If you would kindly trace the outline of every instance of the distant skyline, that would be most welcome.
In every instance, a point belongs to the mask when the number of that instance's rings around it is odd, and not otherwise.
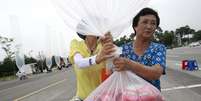
[[[46,27],[47,27],[46,23],[51,24],[47,26],[50,26],[54,32],[55,31],[61,35],[57,37],[62,39],[62,45],[65,49],[69,48],[69,44],[71,39],[76,38],[78,38],[76,34],[75,34],[69,30],[67,30],[65,24],[64,24],[62,19],[54,12],[56,12],[52,4],[51,6],[50,0],[0,0],[0,36],[10,37],[14,36],[10,33],[12,32],[10,29],[9,15],[16,15],[19,17],[21,30],[23,47],[25,48],[26,52],[27,53],[32,50],[38,50],[46,48],[49,41],[47,38],[49,35],[43,33],[47,33]],[[201,7],[201,0],[151,0],[147,7],[150,7],[154,9],[158,12],[161,19],[160,27],[164,30],[162,31],[168,30],[170,31],[183,26],[188,25],[192,28],[196,30],[201,30],[201,15],[200,11]],[[0,51],[0,62],[5,55],[4,53],[3,55],[3,50],[1,48]],[[122,35],[129,33],[129,32],[133,30],[131,28],[126,31]]]

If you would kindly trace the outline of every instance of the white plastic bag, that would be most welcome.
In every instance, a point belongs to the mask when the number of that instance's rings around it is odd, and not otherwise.
[[[115,72],[105,81],[90,94],[85,100],[86,101],[164,101],[162,96],[159,90],[143,79],[139,77],[133,73],[129,71],[122,71],[120,72]]]
[[[119,57],[122,53],[122,47],[119,47],[115,46],[115,53],[114,51],[112,55],[115,56],[106,60],[106,68],[108,69],[112,69],[110,70],[114,69],[114,66],[113,61],[115,57]]]
[[[87,35],[104,36],[105,33],[110,32],[114,38],[118,37],[124,30],[130,26],[132,22],[132,18],[138,13],[138,11],[146,6],[150,0],[52,0],[52,1],[56,8],[59,15],[63,18],[64,22],[68,28],[72,30],[81,34]],[[77,25],[80,24],[78,28]]]

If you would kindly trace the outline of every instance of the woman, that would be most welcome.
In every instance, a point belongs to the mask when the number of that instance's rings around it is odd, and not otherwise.
[[[160,75],[165,74],[166,62],[166,49],[164,45],[157,43],[152,42],[153,36],[153,35],[155,31],[159,25],[160,21],[160,19],[157,12],[150,8],[144,8],[133,18],[133,22],[132,26],[136,34],[136,38],[137,39],[132,42],[127,43],[122,46],[122,52],[124,57],[114,59],[113,63],[118,71],[125,70],[130,70],[139,76],[143,78],[149,82],[154,86],[160,90]]]
[[[112,57],[112,55],[108,54],[114,51],[113,46],[113,45],[111,42],[110,38],[105,37],[100,39],[102,40],[101,44],[98,40],[99,38],[95,36],[89,35],[83,35],[79,33],[77,33],[79,37],[83,39],[82,41],[72,40],[70,49],[70,54],[69,58],[71,63],[73,64],[74,70],[76,75],[77,85],[76,97],[73,98],[72,101],[81,101],[85,99],[101,82],[101,71],[105,66],[104,61],[108,58]],[[102,42],[104,46],[103,50],[102,48],[101,50],[102,46]]]

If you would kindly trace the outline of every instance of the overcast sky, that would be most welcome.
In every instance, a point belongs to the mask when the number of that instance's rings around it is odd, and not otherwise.
[[[23,46],[26,50],[28,52],[32,50],[39,50],[45,47],[47,47],[47,42],[49,42],[47,39],[48,35],[43,33],[47,33],[46,29],[47,25],[54,31],[55,30],[62,35],[58,36],[58,38],[62,39],[64,44],[61,44],[66,47],[65,49],[69,48],[69,43],[73,38],[77,38],[76,34],[73,33],[69,30],[67,30],[65,25],[58,15],[56,15],[55,10],[51,4],[48,0],[0,0],[0,36],[13,37],[11,33],[9,18],[10,15],[15,15],[19,17],[20,26],[22,30],[20,30],[21,36],[22,36],[21,40],[23,44]],[[158,11],[159,15],[161,19],[161,23],[160,25],[163,30],[174,30],[182,26],[188,25],[192,28],[196,30],[201,30],[201,0],[150,0],[150,2],[148,6],[151,7],[157,11]],[[4,56],[2,50],[0,50],[0,62]]]

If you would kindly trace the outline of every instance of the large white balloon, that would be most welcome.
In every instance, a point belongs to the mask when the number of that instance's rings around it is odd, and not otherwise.
[[[63,60],[66,66],[69,64],[67,59],[69,58],[63,57]]]
[[[24,58],[24,54],[22,52],[18,51],[17,52],[16,50],[15,55],[16,64],[20,72],[23,72],[22,67],[23,66],[25,65]]]
[[[55,61],[58,67],[59,65],[60,67],[60,56],[55,56]]]
[[[151,0],[52,0],[55,5],[56,5],[57,9],[57,10],[63,19],[65,23],[68,27],[76,32],[78,32],[85,35],[90,35],[103,36],[105,33],[110,31],[112,33],[113,37],[117,37],[118,36],[123,32],[125,28],[129,27],[131,25],[132,19],[137,13],[138,11],[147,5],[147,3]]]
[[[49,70],[51,68],[52,64],[52,58],[50,57],[46,57],[46,65],[48,68]]]
[[[10,23],[11,32],[14,36],[14,40],[15,50],[15,58],[16,64],[18,68],[21,73],[26,72],[21,68],[25,65],[24,54],[22,41],[21,36],[21,34],[19,20],[18,16],[12,15],[10,17],[9,15]]]

